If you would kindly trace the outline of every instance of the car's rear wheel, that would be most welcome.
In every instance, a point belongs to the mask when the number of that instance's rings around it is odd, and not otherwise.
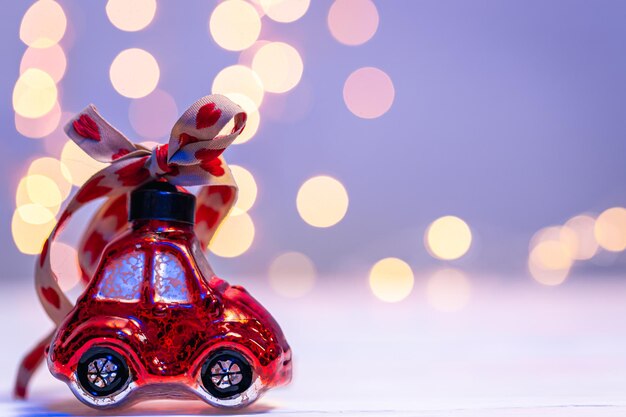
[[[88,350],[81,358],[78,364],[77,371],[77,378],[79,383],[84,390],[95,397],[106,397],[117,393],[123,390],[128,384],[130,375],[129,369],[126,361],[121,355],[109,348],[97,347]]]
[[[231,350],[221,350],[209,356],[202,369],[201,380],[206,390],[213,396],[218,399],[224,399],[234,397],[246,391],[252,384],[252,367],[243,355]]]

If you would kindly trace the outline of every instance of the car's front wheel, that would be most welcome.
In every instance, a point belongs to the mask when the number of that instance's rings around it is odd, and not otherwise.
[[[95,397],[106,397],[117,393],[123,390],[129,382],[130,374],[126,360],[119,354],[111,349],[102,347],[90,348],[79,361],[76,373],[78,382],[84,390]]]
[[[234,397],[247,391],[252,384],[253,371],[251,366],[244,356],[232,350],[220,350],[211,355],[205,363],[202,369],[201,380],[206,390],[213,396],[218,399],[224,399]]]

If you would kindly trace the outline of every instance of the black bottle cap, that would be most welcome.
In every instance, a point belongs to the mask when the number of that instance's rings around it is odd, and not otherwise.
[[[146,220],[150,219],[175,221],[193,224],[195,216],[195,195],[180,191],[173,185],[167,182],[159,181],[153,181],[138,188],[132,191],[130,198],[129,221],[138,220]]]

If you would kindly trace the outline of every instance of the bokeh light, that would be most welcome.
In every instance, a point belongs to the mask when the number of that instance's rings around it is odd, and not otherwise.
[[[566,270],[570,268],[573,262],[571,251],[567,244],[561,241],[555,240],[547,240],[539,243],[533,248],[530,254],[530,260],[532,264],[543,269],[550,270]]]
[[[235,216],[228,216],[219,227],[209,246],[210,251],[218,256],[230,258],[239,256],[248,250],[252,244],[254,239],[255,231],[254,223],[248,213],[242,213]]]
[[[344,85],[343,96],[345,104],[352,113],[361,118],[370,119],[379,117],[386,113],[391,107],[393,103],[395,95],[394,85],[388,75],[380,69],[372,67],[364,67],[353,72],[347,79]]]
[[[48,48],[58,43],[63,37],[66,31],[67,21],[65,14],[61,6],[57,2],[50,0],[39,0],[31,5],[24,15],[20,27],[20,38],[26,45],[37,48]]]
[[[436,271],[430,276],[428,280],[426,293],[429,304],[437,310],[444,312],[455,312],[464,308],[469,302],[471,295],[471,285],[469,280],[463,272],[456,269],[445,268]]]
[[[55,219],[55,214],[47,208],[39,204],[29,203],[16,207],[16,212],[19,217],[25,222],[29,224],[40,225],[46,224]]]
[[[155,0],[109,0],[106,5],[106,14],[113,25],[119,29],[125,31],[138,31],[144,28],[150,24],[155,16],[157,5]]]
[[[529,259],[528,264],[528,268],[530,273],[534,280],[544,285],[549,286],[556,286],[562,284],[567,278],[571,269],[545,269],[540,267],[535,264],[533,260]]]
[[[619,252],[626,249],[626,208],[620,207],[614,207],[604,211],[597,219],[595,223],[594,232],[595,237],[599,245],[604,249],[613,252]]]
[[[241,0],[229,0],[218,4],[211,15],[209,22],[209,30],[213,38],[218,45],[226,50],[235,51],[240,51],[249,47],[257,40],[261,30],[261,20],[257,11],[251,4]]]
[[[86,153],[77,145],[72,140],[68,140],[64,146],[61,155],[61,161],[67,168],[70,174],[71,182],[75,185],[80,186],[88,180],[94,174],[107,166],[107,164],[97,161],[91,157]]]
[[[129,112],[129,120],[134,130],[140,135],[145,138],[154,139],[164,139],[169,137],[172,127],[179,117],[179,112],[175,101],[171,95],[164,91],[157,89],[148,95],[142,98],[134,100],[130,103]]]
[[[572,247],[572,255],[574,259],[581,260],[587,260],[592,258],[597,253],[599,246],[597,241],[594,235],[595,219],[588,215],[578,215],[568,220],[565,224],[566,230],[570,230],[575,235],[576,245]],[[567,233],[565,231],[560,239],[563,240],[567,237]]]
[[[467,253],[472,243],[472,233],[467,223],[458,217],[454,216],[445,216],[437,219],[430,225],[425,234],[425,244],[427,249],[431,255],[439,259],[450,260],[458,259]]]
[[[52,110],[57,100],[57,88],[53,78],[47,73],[37,68],[29,68],[21,74],[16,83],[13,92],[13,107],[16,113],[24,117],[31,118],[38,118],[43,116]]]
[[[111,82],[116,91],[123,96],[131,98],[141,98],[151,93],[157,86],[160,76],[160,71],[159,66],[155,58],[148,52],[142,49],[136,48],[131,48],[120,52],[114,59],[110,67],[109,73]]]
[[[35,160],[29,166],[27,173],[28,176],[41,175],[50,178],[56,185],[60,193],[63,200],[65,200],[70,194],[72,187],[72,177],[70,171],[66,165],[57,159],[49,157],[43,157]]]
[[[341,182],[329,176],[317,176],[307,180],[300,188],[298,192],[296,202],[298,212],[304,221],[312,226],[323,228],[333,226],[343,219],[347,211],[349,203],[349,198],[346,190]]]
[[[66,70],[67,62],[65,54],[60,45],[56,44],[48,48],[38,48],[30,47],[25,51],[20,64],[20,74],[23,74],[28,68],[37,68],[49,74],[57,84],[63,77]]]
[[[252,174],[246,169],[237,165],[228,165],[238,186],[238,195],[236,203],[231,212],[231,215],[236,216],[246,212],[254,205],[257,195],[257,184]]]
[[[58,128],[61,117],[61,109],[59,103],[55,102],[51,111],[40,117],[36,118],[30,118],[24,117],[17,113],[15,113],[15,126],[17,131],[25,137],[34,138],[42,138],[49,135]]]
[[[247,97],[253,102],[258,110],[262,102],[264,94],[264,89],[260,78],[253,70],[248,67],[241,65],[234,65],[222,69],[216,76],[213,82],[212,89],[212,93],[217,94],[222,94],[228,96],[233,93],[243,95]]]
[[[377,262],[371,269],[369,275],[369,285],[372,292],[376,297],[383,301],[392,303],[400,301],[408,297],[412,290],[414,285],[414,275],[409,265],[400,259],[396,258],[386,258]]]
[[[33,203],[44,207],[51,211],[53,215],[56,214],[64,198],[59,187],[53,179],[47,176],[37,174],[33,175],[28,175],[21,179],[18,185],[16,193],[16,206],[18,207]]]
[[[314,264],[306,255],[298,252],[288,252],[282,254],[274,259],[271,264],[269,270],[269,278],[270,284],[274,291],[285,297],[294,298],[302,297],[311,291],[315,283],[316,271]]]
[[[50,255],[51,267],[55,274],[57,275],[59,287],[65,292],[70,290],[78,284],[80,280],[80,269],[77,260],[77,251],[71,246],[62,242],[56,241],[51,243]]]
[[[540,243],[546,241],[560,241],[562,236],[561,231],[561,226],[549,226],[541,229],[534,234],[530,240],[529,247],[529,251],[533,251],[531,250]]]
[[[303,68],[303,63],[299,53],[295,48],[283,42],[272,42],[264,45],[258,49],[252,61],[252,68],[258,75],[261,80],[264,89],[269,92],[276,93],[284,93],[294,88],[299,82],[302,76]]]
[[[328,27],[333,37],[338,41],[344,44],[353,46],[363,44],[373,37],[378,27],[379,17],[375,4],[370,0],[336,0],[330,8],[328,16]]]
[[[45,213],[46,208],[40,207],[32,210],[23,208],[27,206],[22,206],[13,213],[11,225],[12,234],[14,242],[19,251],[25,254],[33,255],[40,253],[44,242],[56,224],[56,219],[50,212]],[[32,223],[24,220],[23,215],[30,216],[37,215],[36,211],[43,211],[43,214],[39,220],[44,218],[49,220],[42,223]],[[28,212],[33,210],[33,214]]]
[[[308,9],[310,4],[310,0],[259,0],[260,3],[266,15],[273,20],[278,22],[285,23],[293,22],[301,18],[305,14]]]
[[[536,233],[531,240],[530,245],[530,252],[528,262],[528,269],[534,279],[538,282],[544,285],[553,286],[559,285],[565,281],[569,274],[573,261],[573,256],[577,249],[577,241],[576,234],[569,227],[551,226],[543,229]]]

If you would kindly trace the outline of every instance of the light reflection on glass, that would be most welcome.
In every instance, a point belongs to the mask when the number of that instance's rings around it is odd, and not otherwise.
[[[155,302],[170,303],[186,303],[190,302],[190,297],[186,279],[186,271],[177,257],[172,254],[159,251],[154,254],[153,263],[153,274],[152,278],[155,291]]]
[[[144,275],[145,261],[145,254],[142,252],[131,252],[116,258],[110,260],[109,264],[105,266],[97,295],[98,298],[104,299],[126,301],[138,301],[141,295],[140,290]]]

